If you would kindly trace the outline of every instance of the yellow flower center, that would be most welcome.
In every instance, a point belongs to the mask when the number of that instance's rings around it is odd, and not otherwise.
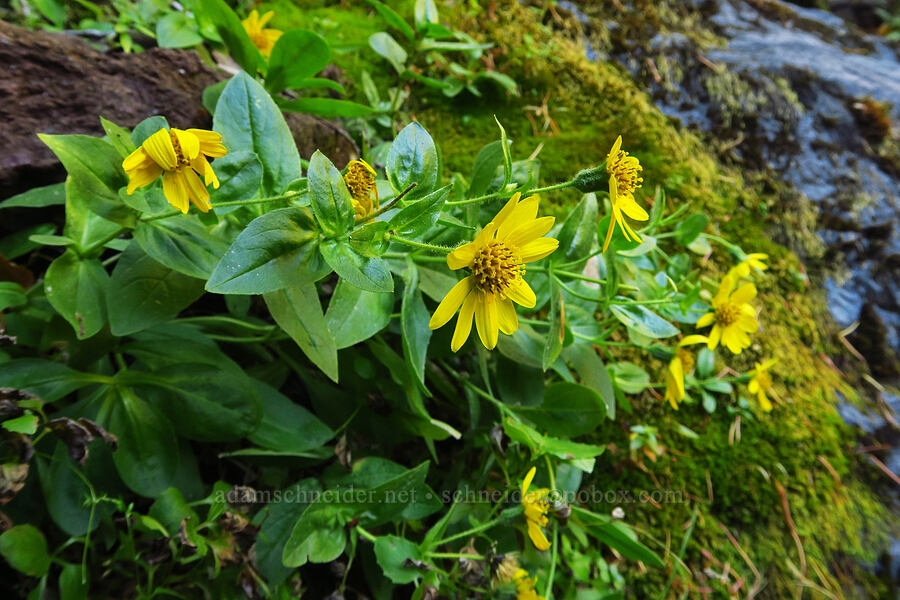
[[[175,169],[177,172],[190,165],[190,161],[184,156],[179,140],[175,133],[170,131],[170,136],[173,146],[175,152],[177,165]]]
[[[524,268],[516,254],[504,243],[496,240],[492,240],[477,252],[472,264],[472,270],[475,277],[476,285],[483,291],[495,294],[501,294],[519,277],[524,273]]]
[[[765,371],[761,371],[756,374],[754,378],[757,382],[761,390],[766,391],[771,388],[773,384],[772,379],[769,373]]]
[[[737,305],[730,302],[725,302],[715,309],[715,320],[723,328],[731,325],[737,321],[741,313],[740,307]]]
[[[358,160],[354,160],[349,163],[347,172],[344,176],[344,180],[352,197],[357,204],[364,207],[363,216],[371,211],[372,203],[372,199],[374,198],[376,206],[378,201],[375,175],[366,164]]]
[[[695,360],[693,355],[690,351],[685,348],[678,348],[677,355],[680,360],[682,364],[682,368],[684,373],[689,373],[695,365]]]
[[[628,156],[628,153],[620,150],[615,157],[608,158],[606,168],[608,173],[615,176],[617,187],[617,191],[619,195],[629,196],[633,194],[636,189],[640,188],[643,181],[639,174],[642,170],[640,163],[636,157]]]

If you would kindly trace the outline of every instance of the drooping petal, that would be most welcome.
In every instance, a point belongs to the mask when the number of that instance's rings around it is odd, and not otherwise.
[[[704,315],[697,321],[696,326],[697,328],[701,328],[706,327],[714,323],[715,319],[715,313],[711,312]]]
[[[462,245],[450,252],[447,256],[447,261],[448,267],[452,270],[456,270],[470,266],[476,254],[476,247],[473,242]]]
[[[718,345],[720,341],[722,333],[722,328],[717,324],[715,324],[712,329],[710,333],[709,340],[707,344],[708,350],[714,350]]]
[[[173,170],[177,165],[177,159],[169,131],[165,129],[161,129],[145,140],[142,146],[146,152],[155,163],[164,169],[169,170]]]
[[[143,147],[139,147],[123,160],[122,166],[124,171],[128,172],[133,170],[146,168],[150,164],[156,164],[147,154]]]
[[[538,524],[533,521],[529,520],[527,522],[529,537],[537,550],[544,551],[550,548],[551,544]]]
[[[759,381],[755,378],[748,383],[748,390],[751,394],[755,394],[759,391],[760,387]]]
[[[160,175],[164,170],[154,162],[150,160],[148,165],[142,168],[135,169],[128,172],[129,180],[126,193],[130,195],[137,189],[153,183]]]
[[[210,197],[210,193],[193,169],[185,169],[181,171],[181,175],[184,179],[189,192],[191,202],[202,212],[208,212],[211,208]]]
[[[556,250],[559,246],[559,242],[556,238],[541,237],[526,244],[519,249],[519,256],[523,263],[530,263],[541,259],[547,256]]]
[[[708,343],[708,337],[706,336],[696,334],[692,334],[684,337],[678,344],[679,347],[698,344],[703,343]]]
[[[198,156],[200,152],[200,143],[198,138],[193,134],[183,130],[172,128],[171,132],[175,137],[177,139],[181,149],[182,156],[190,162],[192,160]]]
[[[760,389],[757,396],[760,406],[764,412],[770,412],[773,407],[767,396],[766,392],[764,390]]]
[[[474,287],[474,277],[470,276],[461,280],[456,284],[451,289],[440,303],[429,321],[429,328],[433,330],[441,327],[448,322],[460,307]]]
[[[518,328],[518,321],[516,312],[512,300],[507,298],[498,301],[498,324],[501,331],[507,335],[512,335]]]
[[[642,241],[641,237],[637,234],[623,217],[621,224],[624,230],[628,232],[633,240],[639,243],[643,242]]]
[[[200,152],[206,156],[215,158],[227,155],[227,150],[223,143],[222,136],[218,133],[214,131],[192,128],[185,131],[196,136],[200,144]]]
[[[184,179],[180,174],[174,171],[165,171],[163,174],[163,189],[164,195],[169,203],[174,207],[183,213],[187,213],[189,208],[189,202],[187,184]]]
[[[611,241],[616,223],[615,212],[615,208],[613,208],[613,214],[610,215],[610,222],[607,231],[602,251],[604,254],[607,250]],[[611,187],[611,196],[613,199],[615,194],[614,187]],[[611,176],[610,180],[611,182],[611,186],[614,186],[614,180]],[[613,207],[615,206],[613,203]]]
[[[525,308],[533,308],[536,304],[536,295],[524,279],[519,278],[510,285],[506,290],[507,297]]]
[[[536,467],[532,466],[526,475],[522,483],[521,490],[521,495],[524,497],[527,493],[536,473]]]
[[[543,217],[523,223],[512,230],[502,241],[515,248],[520,248],[528,243],[541,237],[550,231],[555,221],[555,217]]]
[[[628,198],[621,198],[619,202],[620,210],[625,213],[628,217],[638,221],[644,221],[649,220],[649,215],[644,208],[637,203],[632,196]]]
[[[731,296],[730,301],[736,304],[742,305],[747,303],[757,295],[757,291],[755,285],[752,283],[746,283],[735,291]]]
[[[684,376],[683,365],[681,359],[676,357],[669,363],[668,370],[673,379],[673,381],[676,387],[675,390],[677,393],[677,399],[679,402],[685,397],[684,382]]]
[[[473,317],[477,299],[477,295],[470,293],[466,298],[458,315],[455,330],[451,342],[451,350],[456,353],[466,342],[471,332]]]
[[[493,294],[477,291],[479,295],[479,301],[475,308],[475,322],[477,331],[482,344],[489,350],[493,350],[496,346],[499,334],[498,311],[498,298]]]
[[[498,224],[498,231],[497,235],[498,239],[502,240],[515,228],[536,218],[538,212],[539,196],[534,195],[519,201],[519,202],[502,224]]]
[[[204,183],[206,186],[213,185],[215,189],[218,189],[220,185],[219,181],[211,165],[201,152],[191,163],[192,168],[204,177]]]

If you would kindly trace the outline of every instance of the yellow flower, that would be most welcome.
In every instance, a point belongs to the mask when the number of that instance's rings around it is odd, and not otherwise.
[[[729,275],[733,276],[737,279],[748,277],[752,269],[759,271],[764,271],[768,269],[768,265],[763,261],[768,260],[768,255],[764,253],[752,253],[744,256],[746,257],[729,271]]]
[[[757,294],[755,286],[751,283],[745,284],[732,293],[736,283],[736,278],[731,275],[726,275],[722,280],[717,293],[712,302],[713,312],[708,313],[699,319],[696,326],[701,328],[713,325],[709,336],[708,347],[711,351],[716,348],[720,341],[734,354],[740,354],[744,348],[749,347],[751,342],[748,334],[759,329],[755,311],[749,303]]]
[[[768,370],[778,361],[775,359],[771,359],[762,363],[756,362],[755,369],[750,372],[753,376],[748,385],[748,391],[757,396],[760,406],[765,412],[769,412],[773,408],[767,394],[772,388],[773,384],[771,376]]]
[[[517,600],[545,600],[545,598],[536,592],[535,587],[537,583],[537,579],[529,576],[528,572],[521,568],[512,576],[516,586]]]
[[[544,551],[550,548],[551,544],[544,534],[542,528],[547,526],[549,521],[547,514],[550,505],[547,497],[550,491],[546,488],[541,488],[529,492],[529,488],[536,472],[536,467],[532,467],[523,481],[521,491],[521,502],[524,508],[524,512],[527,522],[528,534],[535,547],[539,550]]]
[[[261,18],[255,8],[247,18],[242,21],[243,27],[254,45],[258,48],[261,54],[266,57],[270,56],[273,46],[283,33],[281,30],[273,29],[264,29],[265,24],[274,16],[274,11],[268,11]]]
[[[680,341],[674,357],[670,362],[665,374],[666,389],[664,398],[669,402],[673,409],[678,410],[679,404],[685,398],[684,375],[690,372],[695,363],[694,355],[683,346],[701,343],[708,343],[708,337],[701,335],[688,335]]]
[[[486,348],[492,349],[497,345],[499,331],[511,336],[518,328],[518,321],[513,302],[529,308],[536,305],[536,296],[524,279],[524,264],[539,260],[554,252],[559,244],[557,239],[543,237],[552,227],[555,219],[551,217],[537,218],[539,196],[532,196],[519,201],[520,194],[516,193],[472,242],[458,247],[447,256],[447,264],[452,271],[468,267],[473,274],[461,280],[448,292],[431,317],[429,327],[433,330],[445,325],[461,306],[450,348],[455,352],[465,343],[471,331],[473,315],[480,340]]]
[[[190,201],[204,213],[211,208],[207,186],[219,187],[219,181],[206,157],[222,157],[228,152],[223,144],[221,135],[213,131],[194,129],[182,130],[173,128],[169,130],[161,129],[152,135],[123,161],[123,168],[129,177],[127,194],[132,194],[135,189],[150,185],[162,174],[164,194],[169,203],[183,213],[187,213]]]
[[[373,210],[379,206],[377,187],[375,182],[376,172],[366,161],[361,159],[351,161],[348,165],[344,180],[351,194],[354,210],[358,218],[363,218],[369,215]]]
[[[610,174],[609,183],[609,194],[613,213],[602,251],[606,252],[611,240],[616,223],[618,223],[626,239],[641,242],[640,238],[625,220],[624,215],[638,221],[648,221],[649,216],[645,209],[638,205],[633,197],[636,189],[640,188],[643,180],[639,174],[643,170],[638,159],[621,150],[622,138],[618,136],[606,159],[606,170]]]

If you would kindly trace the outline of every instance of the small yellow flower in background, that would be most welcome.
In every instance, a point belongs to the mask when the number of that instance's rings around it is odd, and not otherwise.
[[[616,222],[618,223],[626,239],[641,242],[640,237],[629,225],[623,216],[639,221],[647,221],[649,216],[645,209],[638,205],[634,198],[634,192],[641,187],[643,180],[639,174],[643,170],[638,159],[621,150],[622,138],[618,136],[606,159],[606,170],[610,174],[609,185],[610,200],[613,212],[602,251],[606,252],[612,238]]]
[[[529,492],[531,483],[536,473],[536,467],[532,467],[523,481],[521,491],[521,502],[524,508],[524,513],[527,521],[528,533],[533,544],[539,550],[544,551],[550,548],[551,544],[544,534],[542,528],[547,526],[549,522],[547,515],[549,508],[549,501],[547,497],[550,491],[546,488],[540,488]]]
[[[123,161],[123,168],[129,178],[127,194],[132,194],[136,189],[152,184],[161,174],[163,179],[163,192],[169,203],[183,213],[187,213],[191,201],[202,213],[211,209],[210,196],[207,186],[219,187],[219,181],[206,157],[221,157],[227,153],[220,134],[213,131],[194,129],[183,130],[172,128],[168,130],[161,129],[152,135]]]
[[[553,227],[554,217],[537,218],[539,196],[531,196],[520,201],[520,194],[516,193],[474,240],[455,249],[447,257],[447,264],[452,271],[468,267],[473,274],[459,281],[442,300],[429,321],[429,327],[433,330],[443,326],[460,310],[450,348],[456,353],[468,339],[474,318],[480,340],[487,349],[491,350],[497,345],[499,331],[511,336],[518,328],[518,320],[513,302],[528,308],[535,307],[536,295],[524,279],[524,264],[542,259],[557,249],[559,243],[557,239],[542,237]]]
[[[257,10],[253,9],[247,18],[242,21],[243,27],[253,43],[259,50],[262,55],[268,58],[276,41],[280,38],[283,33],[281,30],[273,29],[264,29],[265,24],[275,15],[274,11],[270,11],[260,17]]]
[[[344,180],[351,194],[354,210],[358,218],[363,218],[379,207],[379,201],[376,182],[375,183],[376,172],[366,161],[359,159],[351,161],[348,165],[347,170],[344,176]]]
[[[729,275],[733,276],[737,279],[748,277],[752,269],[758,271],[764,271],[768,269],[768,265],[763,261],[768,260],[768,255],[764,253],[752,253],[745,256],[743,260],[729,271]]]
[[[766,412],[771,411],[773,407],[766,393],[772,390],[773,384],[771,374],[767,371],[778,361],[775,359],[771,359],[762,363],[757,362],[754,369],[749,373],[753,376],[748,385],[748,391],[756,395],[761,408]]]
[[[695,363],[694,355],[684,346],[702,343],[708,343],[708,337],[701,335],[688,335],[680,341],[674,357],[670,362],[665,374],[665,381],[666,385],[665,398],[676,411],[679,407],[679,403],[685,399],[684,376],[691,371]]]
[[[545,600],[545,598],[536,592],[535,587],[537,583],[537,579],[529,576],[529,573],[523,569],[519,569],[514,575],[513,580],[516,586],[517,600]]]
[[[749,303],[758,293],[753,283],[746,283],[733,292],[737,279],[731,275],[727,275],[722,279],[717,293],[712,302],[713,311],[701,317],[695,325],[699,328],[713,326],[709,336],[708,347],[711,350],[715,349],[721,341],[733,354],[739,354],[751,344],[748,334],[757,331],[759,327],[755,311]]]

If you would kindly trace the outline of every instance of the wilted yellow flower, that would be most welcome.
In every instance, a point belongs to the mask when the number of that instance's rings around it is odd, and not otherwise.
[[[242,21],[243,27],[253,43],[264,57],[269,57],[273,47],[283,33],[281,30],[273,29],[264,29],[265,24],[274,16],[274,11],[270,11],[260,17],[257,10],[253,9],[247,18]]]
[[[609,185],[609,192],[613,215],[612,215],[603,248],[603,253],[607,250],[613,235],[615,224],[618,223],[626,239],[641,242],[640,238],[623,217],[626,215],[630,218],[639,221],[648,221],[649,216],[645,209],[638,205],[634,198],[634,193],[636,189],[640,188],[643,180],[639,175],[642,169],[638,159],[621,150],[622,138],[618,136],[606,159],[606,170],[610,174]]]
[[[732,293],[736,283],[736,278],[731,275],[727,275],[722,279],[717,293],[712,302],[713,312],[708,313],[699,319],[696,326],[701,327],[713,326],[709,336],[708,347],[711,350],[716,348],[720,341],[734,354],[740,354],[744,348],[749,347],[751,342],[748,334],[759,329],[755,311],[749,303],[757,294],[756,287],[751,283],[745,284]]]
[[[743,260],[729,271],[729,275],[733,275],[738,279],[748,277],[752,269],[759,271],[764,271],[768,269],[768,265],[763,261],[768,260],[768,255],[764,253],[752,253],[745,256]]]
[[[351,161],[348,165],[347,170],[344,176],[344,180],[351,194],[354,210],[358,218],[363,218],[379,207],[379,201],[376,182],[375,183],[376,172],[366,161],[359,159]]]
[[[535,547],[539,550],[544,551],[550,548],[551,544],[544,534],[542,528],[547,526],[549,522],[547,515],[549,508],[549,502],[547,498],[550,491],[546,488],[540,488],[529,492],[531,483],[536,473],[536,467],[532,467],[523,481],[521,489],[521,502],[524,508],[524,512],[527,522],[528,534]]]
[[[756,362],[755,369],[750,372],[753,376],[748,385],[748,392],[756,395],[761,408],[766,412],[771,411],[773,407],[766,393],[772,389],[773,383],[770,373],[767,371],[778,361],[775,359],[771,359],[762,363]]]
[[[683,346],[701,343],[708,343],[708,337],[701,335],[688,335],[680,341],[675,355],[669,364],[665,374],[666,389],[664,398],[669,402],[673,409],[678,410],[679,404],[685,398],[684,376],[691,371],[695,363],[694,355]]]
[[[524,279],[524,264],[539,260],[555,251],[559,243],[557,239],[543,237],[552,227],[555,219],[551,217],[537,218],[539,196],[531,196],[519,202],[520,194],[516,193],[474,240],[455,249],[447,257],[447,264],[452,271],[468,267],[472,274],[458,282],[443,299],[430,319],[429,326],[432,331],[446,324],[461,306],[450,348],[455,352],[465,343],[471,331],[473,315],[480,340],[486,348],[492,349],[497,345],[499,331],[511,336],[518,328],[518,321],[513,302],[529,308],[536,305],[536,296]]]
[[[129,177],[129,183],[126,192],[130,195],[138,188],[150,185],[162,174],[164,194],[169,203],[183,213],[187,213],[190,202],[203,212],[207,212],[211,207],[207,186],[212,184],[215,188],[219,188],[219,181],[206,157],[221,157],[227,153],[220,134],[213,131],[194,129],[183,130],[172,128],[168,130],[161,129],[146,139],[141,146],[124,159],[123,168]]]
[[[520,568],[514,575],[513,580],[516,586],[517,600],[545,600],[545,598],[536,592],[535,587],[537,583],[537,579],[529,576],[528,572]]]

